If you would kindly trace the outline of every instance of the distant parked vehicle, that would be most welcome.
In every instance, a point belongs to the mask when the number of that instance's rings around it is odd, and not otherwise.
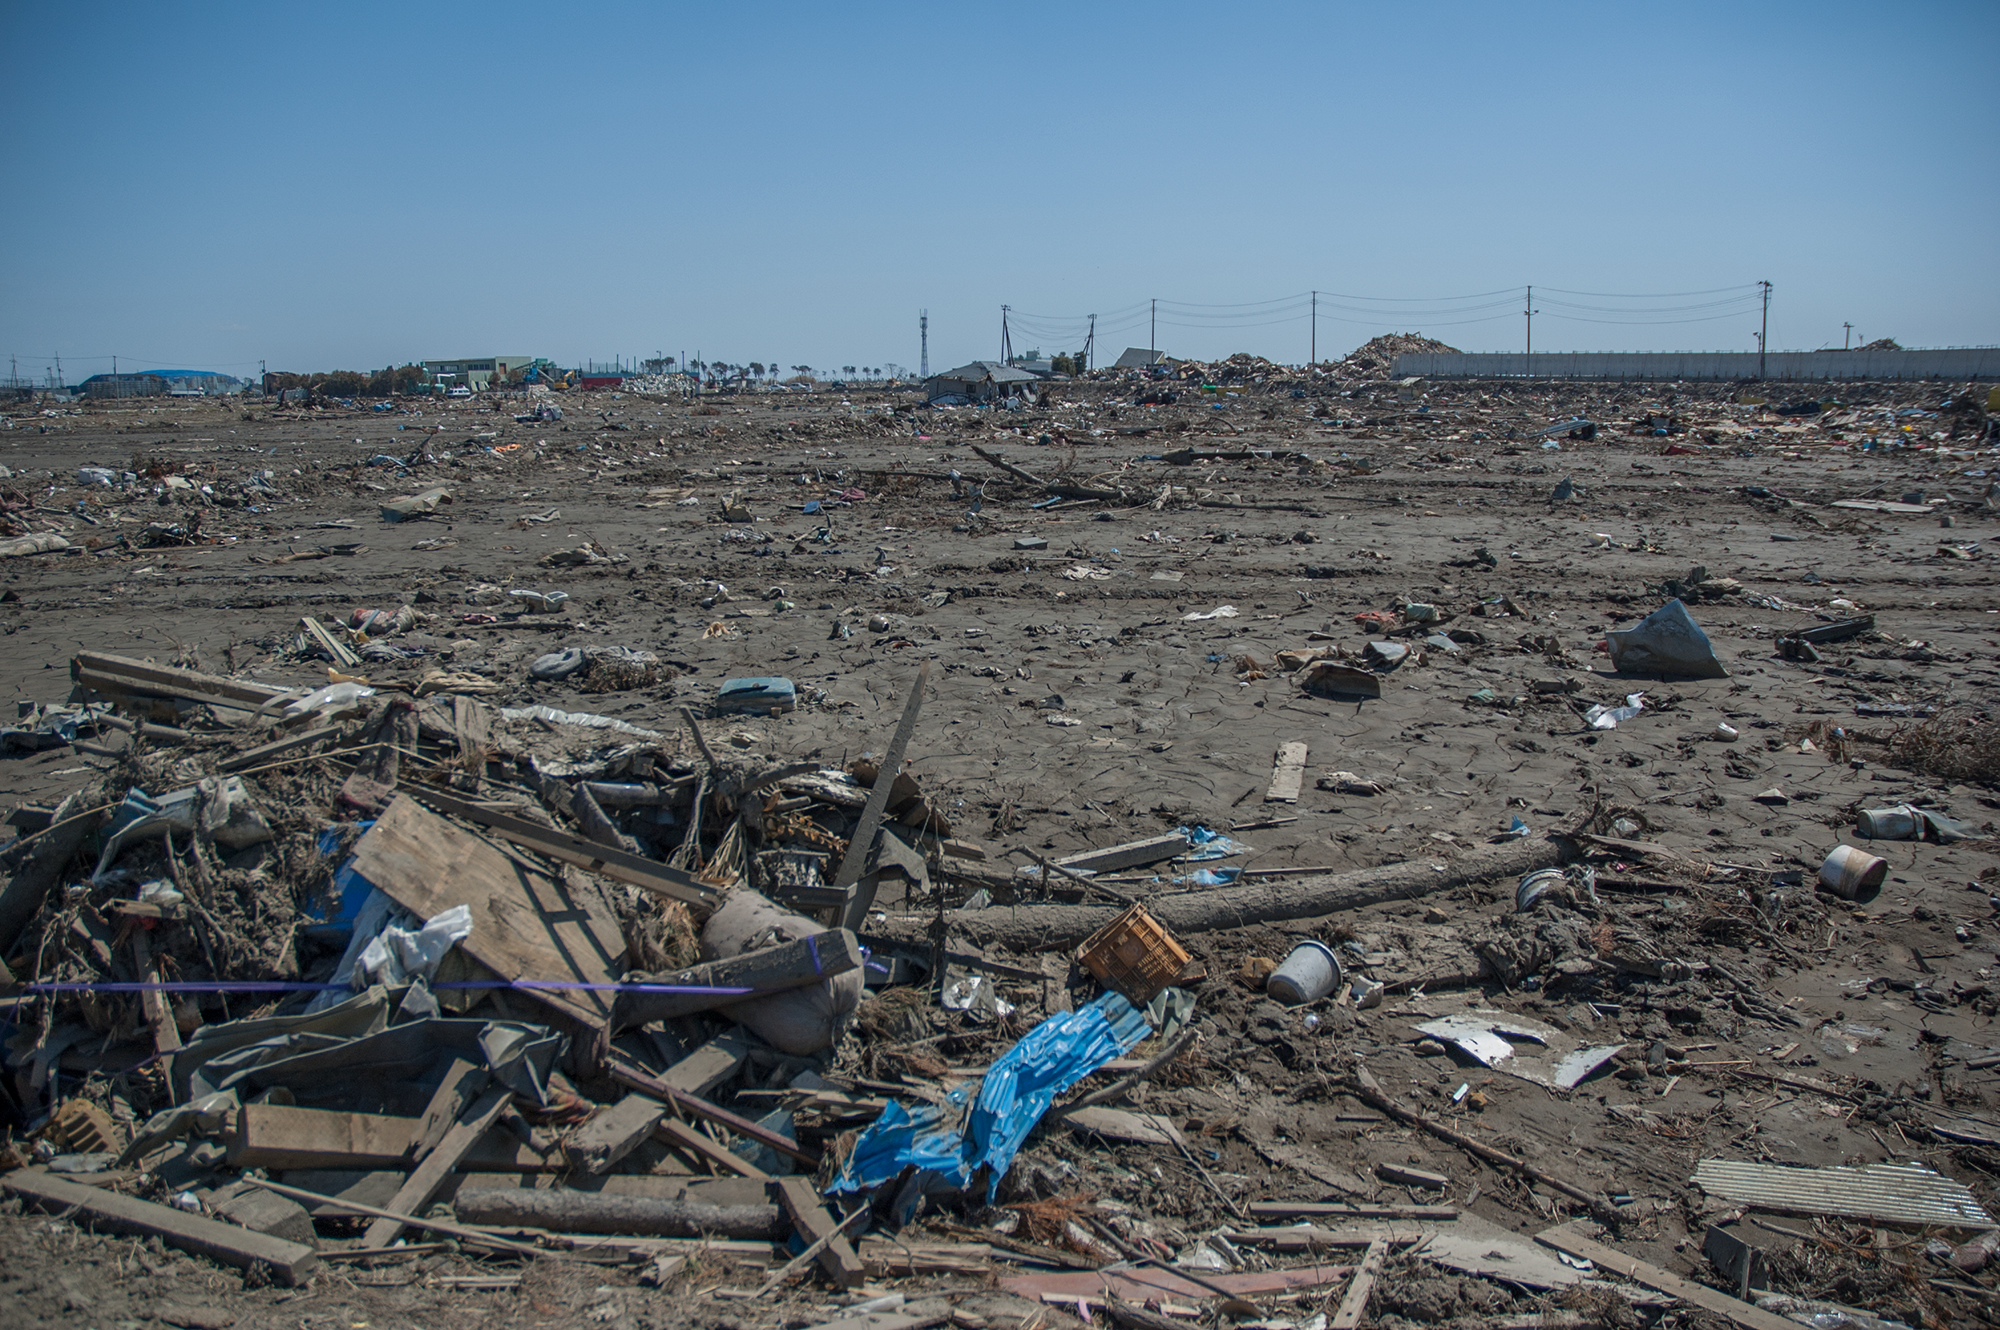
[[[457,385],[448,389],[446,395],[452,398],[470,398],[473,394],[471,389],[464,385]]]

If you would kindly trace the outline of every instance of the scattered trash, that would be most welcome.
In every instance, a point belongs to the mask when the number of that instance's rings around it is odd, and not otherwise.
[[[1622,707],[1610,707],[1603,705],[1594,705],[1585,712],[1584,719],[1593,730],[1604,730],[1615,729],[1620,722],[1630,720],[1644,712],[1643,694],[1635,693],[1627,696],[1626,705]]]
[[[1498,1012],[1476,1010],[1416,1025],[1417,1030],[1457,1047],[1481,1064],[1530,1082],[1567,1090],[1573,1089],[1623,1050],[1624,1044],[1579,1047],[1576,1041],[1550,1025]],[[1522,1051],[1522,1044],[1540,1045],[1540,1051]]]
[[[1892,840],[1922,840],[1945,844],[1972,838],[1979,834],[1976,828],[1929,809],[1900,805],[1895,807],[1860,810],[1857,817],[1857,834],[1864,838]]]

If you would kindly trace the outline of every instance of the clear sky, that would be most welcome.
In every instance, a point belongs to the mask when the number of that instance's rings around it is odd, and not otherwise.
[[[1086,313],[1099,313],[1101,358],[1148,341],[1145,301],[1162,301],[1157,345],[1175,355],[1308,357],[1307,292],[1323,291],[1319,354],[1336,357],[1379,331],[1421,331],[1473,351],[1520,347],[1522,287],[1535,284],[1537,349],[1755,349],[1758,280],[1772,281],[1771,348],[1841,346],[1844,330],[1926,346],[2000,342],[2000,119],[1994,98],[2000,3],[1934,3],[866,5],[31,4],[0,0],[7,199],[0,211],[0,348],[38,377],[58,351],[70,382],[111,366],[323,370],[467,355],[542,354],[563,363],[661,352],[738,363],[916,366],[918,309],[929,309],[933,370],[998,353],[1001,305],[1015,308],[1015,349],[1075,349]]]

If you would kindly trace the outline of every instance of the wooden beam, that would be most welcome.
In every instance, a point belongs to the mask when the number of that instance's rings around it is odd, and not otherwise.
[[[66,1217],[86,1219],[95,1226],[120,1232],[157,1236],[164,1244],[243,1268],[261,1264],[269,1267],[279,1281],[289,1286],[299,1284],[318,1263],[318,1255],[311,1247],[120,1194],[80,1185],[30,1168],[0,1176],[0,1187]]]
[[[235,704],[238,709],[253,710],[292,691],[189,670],[184,670],[112,654],[79,652],[72,658],[71,669],[74,680],[88,673],[120,682],[127,691],[205,702],[215,700]]]
[[[823,1243],[817,1258],[822,1268],[840,1288],[853,1288],[864,1282],[867,1276],[866,1267],[852,1247],[840,1234],[841,1224],[834,1220],[807,1179],[799,1177],[786,1177],[777,1181],[778,1200],[808,1243]]]
[[[152,1031],[157,1052],[162,1055],[161,1065],[168,1084],[172,1084],[173,1054],[181,1049],[182,1043],[166,993],[158,989],[147,989],[140,994],[140,1006]],[[159,972],[151,951],[148,930],[140,927],[133,930],[132,940],[137,978],[141,983],[154,984],[159,983]]]
[[[320,648],[325,651],[336,666],[343,670],[351,671],[360,664],[360,658],[314,617],[305,615],[300,621],[301,626]]]
[[[427,786],[410,786],[404,792],[439,811],[493,830],[505,839],[548,856],[704,910],[712,909],[717,897],[716,889],[666,864],[494,811]]]
[[[1387,1238],[1378,1237],[1370,1242],[1337,1310],[1329,1323],[1329,1330],[1356,1330],[1364,1313],[1376,1278],[1384,1261],[1388,1246]]]
[[[698,1095],[684,1092],[614,1057],[607,1060],[606,1069],[612,1078],[646,1095],[672,1103],[688,1114],[719,1125],[734,1134],[757,1142],[786,1155],[811,1168],[817,1168],[820,1162],[819,1155],[800,1146],[793,1140],[709,1102]]]
[[[840,928],[797,940],[690,967],[682,971],[627,975],[630,983],[717,990],[710,992],[674,993],[619,992],[612,1006],[611,1025],[613,1032],[627,1027],[732,1005],[750,998],[815,983],[859,968],[863,962],[862,949],[853,932]]]
[[[225,774],[252,769],[340,735],[344,728],[339,725],[324,725],[305,730],[281,739],[249,749],[220,763],[217,769]]]
[[[697,1048],[656,1079],[641,1075],[644,1085],[622,1076],[616,1077],[637,1091],[583,1123],[564,1146],[569,1158],[590,1174],[603,1174],[643,1142],[670,1112],[668,1101],[675,1095],[697,1096],[733,1075],[748,1055],[747,1045],[732,1035],[721,1035]],[[613,1064],[614,1077],[622,1064]]]
[[[664,1143],[691,1153],[736,1176],[767,1181],[772,1175],[755,1166],[686,1123],[674,1118],[664,1118],[655,1126],[655,1136]]]
[[[271,1104],[248,1104],[237,1110],[235,1128],[226,1141],[226,1162],[235,1169],[376,1169],[408,1167],[410,1149],[422,1122],[417,1118],[354,1113]],[[505,1130],[487,1132],[465,1159],[471,1167],[500,1171],[549,1172],[565,1167],[559,1154],[544,1159]]]
[[[1440,1205],[1316,1203],[1280,1202],[1251,1202],[1244,1207],[1254,1219],[1320,1218],[1385,1219],[1443,1221],[1455,1220],[1460,1213],[1456,1207]]]
[[[905,706],[902,718],[884,757],[877,767],[877,775],[832,886],[839,888],[852,887],[862,878],[874,838],[878,832],[915,726],[928,682],[931,663],[927,658],[922,664]],[[851,899],[841,923],[850,930],[858,930],[865,921],[873,900],[873,890],[856,893]]]
[[[1574,1227],[1566,1224],[1535,1235],[1537,1243],[1591,1262],[1601,1268],[1725,1318],[1746,1330],[1797,1330],[1798,1323],[1674,1274],[1585,1237]]]
[[[1176,832],[1105,848],[1089,850],[1066,856],[1054,861],[1058,867],[1096,872],[1109,872],[1162,862],[1186,852],[1189,847],[1188,838]]]
[[[409,1157],[412,1164],[420,1163],[444,1138],[488,1083],[491,1075],[487,1068],[462,1058],[454,1058],[428,1103],[413,1140]]]
[[[418,1212],[428,1205],[442,1180],[452,1172],[510,1103],[513,1092],[503,1086],[490,1090],[471,1106],[437,1145],[410,1174],[386,1209],[402,1213]],[[401,1220],[379,1216],[364,1235],[364,1246],[385,1247],[399,1236],[404,1226]]]

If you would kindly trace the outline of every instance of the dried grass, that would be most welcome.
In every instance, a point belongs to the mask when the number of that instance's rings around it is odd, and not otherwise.
[[[1077,1193],[1070,1195],[1008,1205],[1002,1208],[1014,1211],[1022,1217],[1018,1233],[1032,1242],[1082,1251],[1071,1233],[1071,1225],[1091,1209],[1095,1199],[1093,1194]]]
[[[2000,723],[1971,708],[1950,708],[1887,735],[1885,760],[1893,765],[1946,780],[2000,785]]]

